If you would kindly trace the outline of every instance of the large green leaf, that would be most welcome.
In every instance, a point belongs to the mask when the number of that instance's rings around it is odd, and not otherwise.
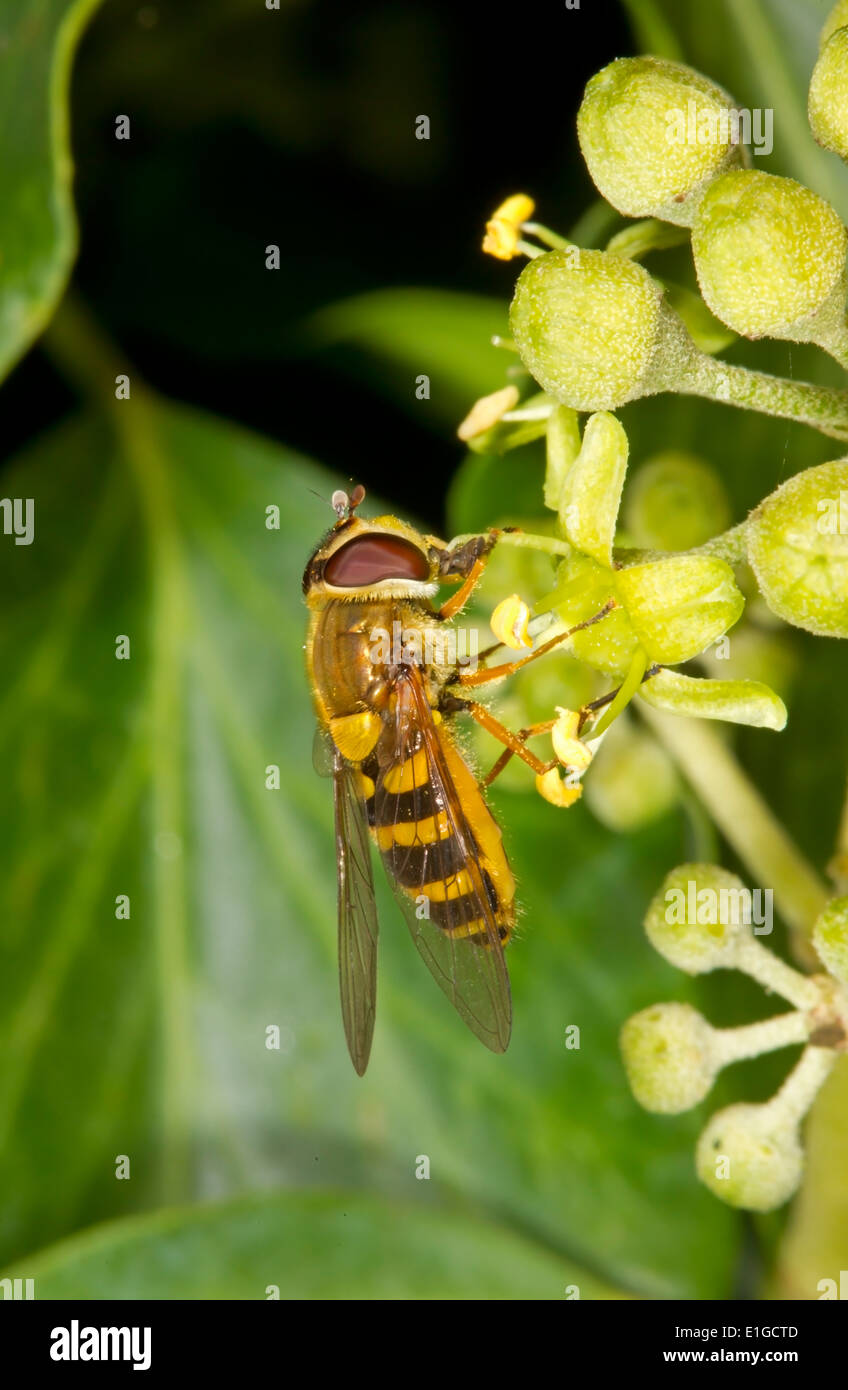
[[[502,796],[500,805],[527,915],[510,954],[517,1025],[508,1055],[492,1056],[466,1031],[422,966],[384,884],[378,1021],[371,1067],[360,1082],[347,1059],[339,1014],[335,953],[335,861],[329,786],[312,774],[310,704],[302,667],[301,569],[330,512],[311,489],[327,497],[335,481],[296,456],[207,417],[151,400],[134,387],[133,398],[113,407],[118,433],[93,417],[76,420],[33,446],[7,476],[10,494],[35,498],[35,543],[0,548],[0,733],[7,789],[0,814],[0,917],[4,966],[0,974],[0,1259],[14,1259],[95,1219],[272,1183],[301,1188],[319,1183],[422,1201],[415,1158],[430,1156],[433,1189],[465,1201],[624,1289],[656,1296],[725,1296],[730,1288],[739,1221],[697,1185],[691,1166],[697,1117],[668,1122],[644,1115],[629,1095],[617,1048],[617,1031],[627,1014],[661,997],[692,993],[646,946],[638,923],[660,875],[685,855],[680,826],[673,818],[629,839],[605,832],[581,808],[564,815],[532,795]],[[281,507],[281,531],[266,529],[266,507]],[[265,789],[269,764],[282,769],[281,790]],[[118,1155],[131,1158],[130,1181],[114,1176]],[[269,1025],[281,1028],[280,1051],[264,1046]],[[581,1049],[566,1049],[565,1029],[580,1027]],[[131,899],[130,920],[116,918],[116,897]],[[119,637],[131,638],[130,660],[115,659]]]
[[[422,1202],[416,1205],[359,1194],[317,1191],[279,1193],[173,1211],[103,1225],[25,1260],[26,1277],[34,1279],[38,1299],[285,1299],[434,1300],[612,1298],[619,1296],[597,1279],[524,1236],[470,1214]],[[9,1276],[25,1277],[12,1268]]]
[[[494,388],[508,366],[519,363],[514,354],[492,345],[491,337],[507,333],[507,303],[480,296],[420,288],[373,291],[322,309],[305,324],[305,340],[311,348],[355,347],[380,369],[367,375],[370,383],[416,413],[417,419],[455,428],[477,398]],[[416,398],[416,379],[423,374],[429,377],[429,398]],[[343,364],[350,370],[350,358]]]
[[[0,53],[3,59],[0,87],[0,370],[1,380],[46,325],[63,290],[76,249],[76,227],[71,195],[72,166],[69,144],[67,100],[70,65],[79,35],[101,0],[5,0],[0,10]]]

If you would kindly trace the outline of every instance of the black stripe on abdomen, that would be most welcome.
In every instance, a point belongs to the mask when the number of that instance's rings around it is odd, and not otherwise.
[[[401,845],[394,843],[382,853],[388,869],[403,887],[420,892],[423,885],[445,879],[449,879],[464,867],[466,861],[459,842],[455,835],[430,844]]]

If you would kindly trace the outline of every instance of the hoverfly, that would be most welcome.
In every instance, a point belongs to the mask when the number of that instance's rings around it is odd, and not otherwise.
[[[515,884],[500,832],[479,783],[458,746],[450,726],[455,716],[464,711],[504,743],[505,751],[488,780],[516,753],[539,774],[549,771],[556,762],[544,763],[525,747],[525,738],[551,727],[550,723],[513,734],[467,694],[468,689],[501,678],[542,654],[569,634],[562,633],[520,660],[476,669],[422,655],[428,641],[407,643],[400,653],[379,646],[384,635],[399,631],[432,641],[428,647],[439,653],[438,632],[465,607],[500,533],[497,530],[449,546],[390,516],[367,520],[355,515],[366,494],[361,486],[349,496],[337,491],[331,500],[338,519],[308,561],[302,585],[310,609],[306,659],[319,724],[316,738],[316,768],[334,780],[341,1005],[349,1055],[361,1076],[370,1058],[376,1004],[376,954],[378,929],[369,841],[374,841],[417,948],[442,989],[467,1025],[494,1052],[506,1051],[512,1031],[510,987],[504,954],[515,921]],[[440,584],[460,583],[460,589],[438,609],[432,604]]]

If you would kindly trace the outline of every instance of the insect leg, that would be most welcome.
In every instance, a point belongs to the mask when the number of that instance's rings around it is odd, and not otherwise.
[[[448,620],[456,616],[466,605],[485,571],[488,560],[500,533],[496,528],[472,539],[452,551],[446,548],[441,557],[440,567],[443,580],[463,579],[461,586],[438,611],[438,617],[442,620]]]
[[[511,731],[484,706],[474,701],[450,697],[444,707],[451,712],[466,712],[483,728],[505,745],[505,752],[498,761],[492,771],[484,780],[484,785],[490,784],[514,754],[520,758],[538,774],[548,771],[557,761],[545,763],[525,746],[525,740],[535,735],[550,732],[557,720],[551,720],[523,729],[517,734]]]
[[[493,667],[478,668],[474,671],[460,671],[456,678],[459,685],[466,687],[483,685],[493,680],[501,679],[518,671],[545,654],[570,637],[576,632],[584,629],[601,620],[618,605],[612,597],[605,606],[591,617],[550,639],[525,657]]]
[[[520,730],[514,735],[509,730],[503,729],[510,737],[510,741],[483,781],[483,786],[490,786],[509,763],[515,753],[527,762],[525,755],[529,751],[523,748],[526,739],[539,735],[549,733],[555,725],[556,719],[541,722]],[[556,765],[556,759],[546,764],[542,764],[542,771],[549,771],[551,767]]]

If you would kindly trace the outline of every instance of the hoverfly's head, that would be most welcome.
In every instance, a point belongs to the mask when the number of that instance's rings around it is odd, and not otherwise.
[[[438,561],[425,537],[395,517],[387,516],[366,520],[356,515],[356,510],[364,499],[366,490],[360,485],[349,495],[340,490],[333,493],[332,504],[338,519],[312,555],[303,576],[303,590],[308,606],[319,608],[330,599],[397,598],[431,598],[437,591]]]

